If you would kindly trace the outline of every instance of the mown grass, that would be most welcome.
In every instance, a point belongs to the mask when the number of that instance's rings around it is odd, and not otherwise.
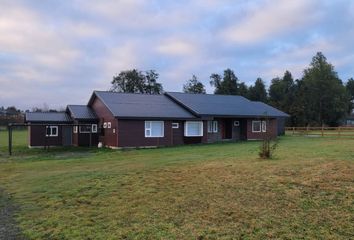
[[[104,149],[51,149],[47,151],[36,149],[27,150],[20,141],[12,157],[8,157],[0,146],[0,183],[2,188],[11,195],[20,208],[17,218],[21,228],[30,239],[266,239],[270,238],[287,239],[354,239],[354,140],[311,138],[286,136],[281,138],[275,157],[271,160],[262,160],[258,158],[259,142],[230,143],[141,150],[119,151]],[[26,133],[19,132],[18,139]]]

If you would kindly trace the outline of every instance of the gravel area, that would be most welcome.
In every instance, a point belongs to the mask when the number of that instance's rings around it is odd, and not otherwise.
[[[23,240],[28,239],[23,236],[23,235],[14,218],[14,215],[18,208],[12,201],[10,196],[2,189],[0,189],[0,239],[13,240]]]

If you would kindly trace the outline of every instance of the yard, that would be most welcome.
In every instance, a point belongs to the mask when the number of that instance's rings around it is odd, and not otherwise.
[[[296,136],[285,136],[280,138],[276,156],[271,160],[262,160],[258,158],[259,142],[230,143],[153,149],[121,151],[105,149],[88,149],[80,148],[43,150],[26,148],[26,131],[17,131],[15,138],[14,156],[8,157],[5,146],[7,139],[5,133],[0,131],[0,207],[4,208],[9,204],[15,209],[10,215],[16,220],[16,224],[29,239],[265,239],[269,238],[292,239],[354,239],[354,140]]]

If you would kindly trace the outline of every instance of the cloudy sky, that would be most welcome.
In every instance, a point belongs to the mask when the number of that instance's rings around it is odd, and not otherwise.
[[[343,82],[354,75],[354,0],[260,0],[252,1],[230,0],[99,0],[69,0],[65,1],[49,0],[0,0],[0,106],[14,105],[23,109],[43,106],[44,102],[52,108],[57,108],[72,104],[86,104],[93,89],[102,90],[109,89],[112,76],[121,71],[134,68],[142,70],[155,69],[160,75],[159,80],[167,91],[181,91],[183,83],[194,74],[207,86],[207,90],[211,93],[213,89],[208,85],[210,73],[221,73],[226,68],[232,68],[240,80],[252,85],[257,77],[262,77],[269,86],[270,79],[283,74],[285,70],[290,70],[296,78],[300,78],[303,70],[310,62],[313,55],[318,51],[322,51],[335,68]]]

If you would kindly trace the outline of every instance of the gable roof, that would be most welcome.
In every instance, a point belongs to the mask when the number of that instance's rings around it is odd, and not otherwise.
[[[98,97],[106,106],[110,110],[114,117],[123,118],[154,118],[177,119],[195,119],[196,117],[191,113],[184,108],[180,106],[168,97],[164,95],[145,94],[123,93],[112,92],[102,91],[94,91],[94,92],[88,104],[88,105],[92,104],[95,97]]]
[[[97,118],[96,114],[93,112],[91,108],[85,105],[68,105],[67,108],[71,114],[71,115],[74,119],[87,120],[96,120]]]
[[[241,96],[231,95],[198,94],[193,94],[174,92],[167,92],[166,95],[186,108],[192,112],[200,116],[216,116],[225,117],[229,116],[238,117],[260,117],[266,115],[270,117],[289,117],[286,113],[280,111],[266,104],[259,102],[254,102],[247,99]]]
[[[26,122],[48,122],[67,123],[72,122],[72,120],[68,114],[64,112],[26,112],[25,119]]]

